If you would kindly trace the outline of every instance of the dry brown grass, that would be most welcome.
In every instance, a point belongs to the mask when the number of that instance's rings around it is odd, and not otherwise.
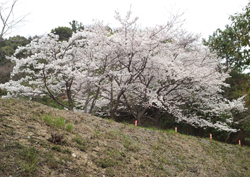
[[[78,113],[62,110],[55,109],[35,102],[20,100],[0,100],[0,176],[61,176],[120,176],[128,177],[133,176],[204,176],[250,176],[250,148],[242,146],[230,145],[204,139],[179,134],[172,131],[161,131],[142,128],[124,124],[117,123],[113,121]],[[64,136],[63,139],[56,143],[49,141],[52,131]],[[61,125],[55,123],[57,117],[65,119],[65,124]],[[68,131],[62,126],[73,123],[73,131]],[[52,119],[53,124],[50,124],[44,120],[44,115]]]

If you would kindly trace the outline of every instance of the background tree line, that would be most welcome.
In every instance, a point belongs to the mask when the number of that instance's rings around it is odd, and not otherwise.
[[[242,10],[244,11],[240,13],[236,13],[230,16],[231,23],[226,25],[224,30],[218,28],[213,34],[209,36],[208,40],[203,39],[203,43],[210,48],[211,52],[212,51],[217,53],[218,57],[222,58],[222,62],[224,66],[223,70],[230,72],[230,77],[225,81],[232,86],[229,88],[224,88],[224,94],[227,98],[231,100],[239,96],[245,95],[245,105],[247,110],[244,114],[236,115],[238,119],[243,118],[238,124],[232,125],[236,127],[241,130],[237,133],[228,135],[225,141],[236,143],[237,139],[242,139],[245,143],[249,144],[250,140],[249,138],[250,136],[250,121],[249,117],[250,97],[249,93],[250,83],[249,71],[250,57],[249,48],[250,16],[250,3]]]

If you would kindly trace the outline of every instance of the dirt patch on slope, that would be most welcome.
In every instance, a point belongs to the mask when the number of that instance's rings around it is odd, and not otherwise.
[[[248,147],[241,147],[220,143],[206,139],[198,139],[194,137],[181,135],[172,131],[161,131],[142,128],[131,125],[117,123],[111,120],[103,119],[97,117],[65,110],[60,110],[43,105],[35,102],[20,100],[4,100],[0,99],[0,176],[64,176],[159,176],[245,176],[250,175],[248,167],[250,163],[249,157],[250,151]],[[51,141],[52,135],[64,137],[58,141]]]

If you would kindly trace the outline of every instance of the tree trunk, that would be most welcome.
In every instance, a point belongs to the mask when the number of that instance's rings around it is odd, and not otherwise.
[[[90,93],[89,89],[88,91],[87,95],[88,93],[87,97],[84,107],[84,112],[87,113],[88,109],[89,98],[90,96],[88,95],[90,95],[89,91]]]
[[[72,80],[69,84],[68,80],[66,83],[66,91],[68,99],[69,109],[69,110],[73,110],[73,103],[71,89]]]
[[[159,128],[161,128],[160,119],[161,116],[158,114],[157,114],[154,119],[155,119],[155,123],[154,121],[156,127]]]
[[[96,92],[96,94],[92,102],[91,107],[89,111],[89,113],[92,113],[94,107],[97,99],[99,95],[100,89],[100,88],[99,86]]]

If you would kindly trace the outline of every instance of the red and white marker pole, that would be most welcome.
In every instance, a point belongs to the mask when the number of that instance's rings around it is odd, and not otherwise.
[[[239,146],[241,146],[241,140],[239,140]]]
[[[175,132],[177,132],[177,127],[175,127]]]
[[[137,120],[135,120],[135,126],[137,126]]]
[[[210,133],[210,140],[212,140],[212,133]]]

